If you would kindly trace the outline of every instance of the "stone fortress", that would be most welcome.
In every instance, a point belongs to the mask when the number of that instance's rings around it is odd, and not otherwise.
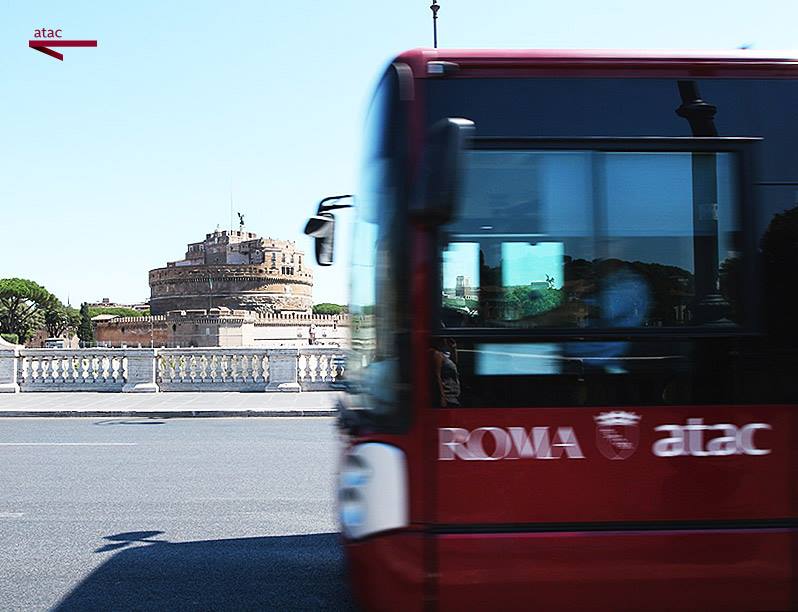
[[[149,282],[151,290],[150,307],[152,315],[160,315],[175,310],[212,309],[222,307],[234,310],[241,309],[268,315],[290,312],[299,313],[312,313],[313,271],[304,265],[304,253],[298,250],[294,241],[259,238],[254,232],[217,230],[207,234],[204,241],[189,244],[184,259],[150,271]]]
[[[341,347],[349,345],[349,315],[313,315],[313,272],[306,264],[305,255],[293,241],[263,238],[242,229],[238,231],[215,231],[206,235],[205,240],[188,244],[185,258],[149,272],[151,317],[111,317],[104,315],[95,318],[95,337],[99,345],[114,347],[236,347],[291,348],[311,345]]]

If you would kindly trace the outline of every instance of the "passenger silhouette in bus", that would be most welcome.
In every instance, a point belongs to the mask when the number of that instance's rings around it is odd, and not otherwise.
[[[591,307],[595,316],[592,320],[588,320],[588,326],[612,328],[638,328],[644,326],[651,307],[651,291],[644,277],[635,271],[629,263],[614,258],[598,262],[598,273],[599,279],[592,296],[585,297],[583,301]],[[579,343],[576,348],[577,354],[571,356],[582,358],[585,369],[601,369],[609,373],[622,373],[627,372],[622,358],[629,353],[630,343],[626,341],[608,341]],[[574,350],[568,347],[569,352]]]
[[[434,338],[432,342],[432,357],[435,376],[434,381],[440,407],[459,407],[461,390],[457,361],[456,342],[451,338]]]

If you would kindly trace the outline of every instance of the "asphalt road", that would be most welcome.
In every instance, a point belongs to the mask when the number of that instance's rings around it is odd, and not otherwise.
[[[334,515],[334,473],[338,447],[332,418],[104,419],[73,418],[65,419],[0,419],[0,610],[351,610]]]

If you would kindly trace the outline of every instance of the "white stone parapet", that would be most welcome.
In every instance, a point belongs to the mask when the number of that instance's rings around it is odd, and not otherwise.
[[[20,346],[12,344],[0,337],[0,393],[18,393],[20,389],[17,379],[17,371],[19,360],[19,352]]]
[[[22,391],[121,391],[127,382],[128,356],[134,350],[93,348],[91,349],[19,349],[17,368],[17,381]]]
[[[206,391],[292,391],[331,390],[334,383],[342,378],[344,370],[344,353],[341,349],[320,347],[267,349],[249,348],[230,348],[144,349],[140,348],[30,349],[5,344],[0,346],[0,392],[69,391],[135,392]]]

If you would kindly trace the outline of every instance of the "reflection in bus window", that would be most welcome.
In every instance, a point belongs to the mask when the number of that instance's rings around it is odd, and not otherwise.
[[[735,266],[739,228],[736,161],[735,153],[473,150],[469,151],[464,200],[459,216],[445,227],[442,249],[442,318],[446,326],[545,328],[634,328],[737,324],[737,309],[721,293],[721,279]]]

